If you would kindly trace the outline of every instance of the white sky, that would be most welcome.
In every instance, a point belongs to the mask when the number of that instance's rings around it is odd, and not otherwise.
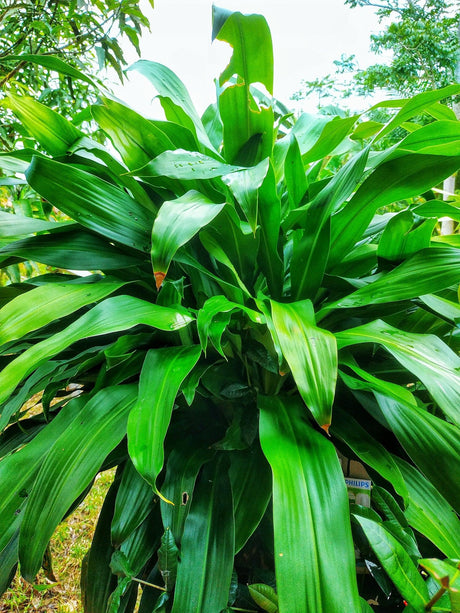
[[[360,68],[364,68],[376,60],[369,50],[370,33],[380,31],[378,21],[372,9],[368,7],[352,9],[344,4],[344,0],[217,0],[216,5],[246,13],[261,13],[266,17],[272,33],[275,63],[275,96],[291,107],[289,96],[299,88],[301,79],[311,80],[334,71],[333,60],[339,59],[342,53],[356,55]],[[212,0],[156,0],[153,11],[145,0],[142,4],[144,13],[148,15],[151,22],[151,33],[145,32],[141,39],[142,57],[165,64],[176,73],[186,86],[198,111],[202,113],[209,103],[216,101],[213,81],[227,64],[230,52],[227,44],[216,41],[211,45],[211,14]],[[130,71],[129,81],[121,88],[116,87],[116,95],[144,115],[160,117],[156,104],[152,107],[151,101],[156,93],[144,77]],[[134,62],[138,57],[124,44],[129,60]]]

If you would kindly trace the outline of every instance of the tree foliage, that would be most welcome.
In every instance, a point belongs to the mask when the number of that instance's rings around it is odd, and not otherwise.
[[[379,33],[370,35],[370,49],[377,54],[383,54],[389,58],[360,70],[354,55],[344,55],[333,63],[337,66],[335,74],[311,81],[304,81],[300,90],[294,96],[297,100],[315,92],[319,96],[320,100],[350,96],[351,94],[366,95],[382,90],[401,96],[409,96],[430,89],[444,87],[459,80],[458,72],[460,64],[460,19],[453,3],[443,0],[347,0],[344,2],[352,8],[361,7],[370,7],[375,9],[383,28]]]
[[[119,77],[123,81],[122,70],[126,63],[123,51],[119,43],[120,37],[127,38],[140,55],[139,41],[143,28],[149,28],[149,20],[140,9],[138,0],[5,0],[0,7],[0,85],[3,89],[18,90],[35,95],[44,103],[58,109],[65,115],[77,119],[76,112],[83,110],[94,100],[96,91],[88,76],[96,74],[98,68],[112,67]],[[10,146],[15,135],[14,128],[3,119],[1,132],[4,146]],[[57,72],[63,69],[56,58],[76,70],[68,69],[67,73]],[[78,71],[83,71],[87,78],[78,75]]]

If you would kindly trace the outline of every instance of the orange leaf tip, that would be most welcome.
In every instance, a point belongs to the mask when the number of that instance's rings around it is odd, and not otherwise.
[[[159,290],[161,287],[166,275],[164,272],[154,272],[154,274],[156,285],[157,290]]]
[[[321,428],[325,431],[328,436],[330,436],[329,431],[330,425],[331,425],[330,423],[328,424],[321,425]]]

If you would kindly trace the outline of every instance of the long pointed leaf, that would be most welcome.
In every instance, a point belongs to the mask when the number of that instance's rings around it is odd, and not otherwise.
[[[45,158],[35,157],[26,172],[28,183],[42,196],[52,204],[87,228],[120,243],[144,252],[148,252],[150,243],[150,229],[153,223],[151,213],[118,187],[83,170]]]
[[[224,462],[220,459],[213,466],[209,464],[204,467],[201,479],[195,490],[193,501],[185,524],[172,613],[215,613],[224,609],[227,604],[233,568],[234,546],[233,504],[230,484]]]
[[[142,324],[163,330],[171,331],[187,325],[192,321],[191,316],[170,308],[155,305],[139,299],[127,296],[119,296],[104,300],[69,326],[60,332],[32,346],[11,362],[0,373],[0,403],[8,398],[22,379],[34,370],[38,365],[80,339],[121,331]]]
[[[39,328],[59,318],[68,315],[84,306],[102,299],[122,286],[123,282],[102,282],[87,284],[56,283],[35,288],[17,297],[0,310],[0,344],[23,337],[30,332]]]
[[[40,567],[45,549],[55,529],[75,499],[83,492],[97,472],[106,456],[122,439],[125,434],[129,410],[136,398],[137,390],[135,384],[108,388],[100,391],[91,399],[67,427],[51,448],[40,470],[30,496],[21,526],[19,546],[19,555],[21,566],[21,572],[28,581],[33,581]]]
[[[354,555],[348,513],[348,500],[342,472],[333,445],[317,432],[304,420],[301,403],[296,399],[271,396],[259,398],[260,416],[260,437],[262,449],[272,467],[273,475],[273,503],[275,542],[275,560],[280,612],[294,611],[298,613],[340,613],[360,610],[356,580]]]
[[[164,498],[158,491],[156,485],[156,480],[163,466],[164,458],[163,444],[172,414],[174,402],[182,382],[198,361],[201,351],[200,346],[184,346],[182,347],[170,347],[150,350],[145,359],[140,378],[138,400],[129,417],[128,426],[128,450],[134,465],[137,470],[159,495]]]
[[[307,406],[320,426],[327,430],[330,426],[337,374],[337,348],[335,340],[331,333],[315,326],[313,308],[310,301],[304,301],[287,304],[283,304],[271,301],[273,322],[284,356],[290,367],[300,393]]]
[[[406,368],[422,381],[446,415],[456,424],[460,424],[460,359],[440,338],[433,335],[417,334],[404,332],[393,327],[380,320],[376,321],[354,328],[336,334],[338,349],[352,345],[369,342],[379,343],[388,351]]]
[[[182,197],[163,203],[154,224],[152,232],[152,245],[151,252],[152,262],[157,288],[161,287],[163,280],[166,275],[171,261],[179,247],[185,244],[200,230],[215,218],[225,205],[225,203],[216,204],[197,191],[189,191]]]

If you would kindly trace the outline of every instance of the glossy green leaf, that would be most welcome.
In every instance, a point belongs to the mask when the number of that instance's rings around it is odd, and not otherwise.
[[[157,127],[154,122],[149,121],[128,107],[113,100],[102,98],[102,105],[92,105],[91,110],[92,116],[102,129],[108,134],[117,150],[121,155],[123,160],[130,170],[134,170],[143,166],[156,156],[170,149],[174,149],[175,145],[164,131]]]
[[[53,267],[71,270],[102,270],[106,271],[124,269],[142,264],[142,254],[130,253],[123,252],[108,240],[85,231],[74,224],[68,231],[58,231],[16,241],[7,245],[0,250],[0,256],[16,256],[45,264]]]
[[[232,488],[234,509],[235,527],[235,552],[238,553],[242,549],[261,521],[269,503],[272,491],[272,484],[270,467],[259,447],[256,445],[246,450],[232,452],[229,474]]]
[[[154,494],[150,486],[139,474],[130,461],[127,461],[117,494],[111,526],[111,539],[114,546],[119,547],[145,519],[149,514],[156,503]]]
[[[287,304],[271,301],[273,323],[285,358],[291,370],[299,392],[318,424],[327,431],[331,423],[332,407],[335,391],[337,375],[337,349],[336,342],[332,334],[326,330],[319,328],[315,325],[313,306],[309,300]]]
[[[51,448],[41,467],[30,496],[21,526],[19,546],[19,555],[22,575],[29,581],[33,581],[40,567],[45,549],[55,529],[72,503],[84,490],[95,476],[103,461],[109,453],[122,439],[126,432],[126,425],[129,411],[136,398],[137,390],[135,385],[107,388],[97,393],[68,425]]]
[[[402,260],[422,249],[429,247],[432,232],[437,222],[437,219],[417,220],[411,211],[402,211],[390,219],[380,239],[377,252],[378,256],[390,260]]]
[[[27,96],[19,96],[9,93],[7,98],[9,107],[10,107],[26,129],[43,147],[47,151],[54,156],[62,156],[66,154],[74,143],[80,139],[83,135],[75,126],[55,111],[38,102],[32,98]]]
[[[380,139],[407,120],[419,114],[426,109],[429,111],[433,104],[448,97],[457,95],[460,91],[460,85],[452,85],[441,89],[424,92],[417,95],[405,102],[399,112],[392,118],[378,134],[376,138]]]
[[[179,552],[175,542],[174,537],[170,529],[167,527],[161,539],[161,545],[158,551],[158,565],[167,591],[170,592],[174,587],[177,575],[178,558]]]
[[[84,81],[96,87],[95,82],[86,74],[78,70],[58,57],[57,56],[35,53],[33,54],[7,55],[2,56],[2,61],[28,62],[42,66],[48,69],[71,77],[75,79]]]
[[[262,584],[252,584],[248,586],[249,592],[252,598],[257,605],[265,611],[269,613],[278,613],[278,598],[275,590],[270,586]]]
[[[283,281],[284,267],[282,259],[282,254],[279,244],[279,240],[281,217],[281,203],[277,191],[274,171],[272,165],[270,164],[267,174],[259,190],[259,213],[260,235],[260,246],[257,255],[257,262],[266,278],[270,293],[273,298],[278,299],[281,297],[283,289]]]
[[[209,464],[204,467],[200,480],[196,488],[190,510],[185,523],[172,613],[215,613],[225,608],[227,604],[233,568],[234,544],[233,504],[230,483],[222,458],[213,465]]]
[[[434,543],[446,557],[460,558],[460,521],[453,509],[434,487],[422,474],[409,464],[400,458],[394,458],[405,481],[408,492],[408,504],[405,511],[405,515],[410,525]]]
[[[378,208],[392,203],[396,201],[416,196],[424,192],[456,171],[460,165],[460,156],[427,155],[418,153],[409,153],[401,157],[384,162],[365,180],[345,207],[332,218],[331,237],[332,250],[330,258],[330,265],[337,264],[361,237]]]
[[[149,251],[150,231],[153,221],[150,212],[140,205],[132,198],[118,187],[80,169],[44,158],[35,157],[25,174],[28,182],[38,193],[59,209],[87,228],[122,244],[145,252]]]
[[[448,417],[455,423],[460,424],[460,415],[459,411],[460,403],[460,359],[440,338],[433,335],[417,334],[404,332],[379,320],[341,332],[336,333],[337,342],[339,349],[352,345],[371,342],[381,344],[398,361],[424,383],[430,393]]]
[[[238,12],[231,13],[213,5],[213,38],[230,44],[233,49],[233,53],[230,62],[219,78],[221,85],[227,81],[234,75],[239,75],[247,86],[254,83],[260,83],[264,85],[269,93],[273,94],[273,52],[270,29],[263,15],[243,15]]]
[[[111,558],[114,551],[110,538],[110,528],[118,485],[116,480],[110,487],[104,500],[90,548],[83,560],[81,578],[81,596],[84,609],[84,613],[99,613],[106,610],[110,595],[117,585],[117,580],[110,567]]]
[[[302,160],[304,165],[320,159],[331,153],[343,140],[350,131],[357,120],[357,116],[342,118],[336,117],[325,125],[316,143],[308,150],[302,154]]]
[[[430,200],[412,209],[415,214],[424,217],[436,217],[438,218],[447,216],[455,221],[460,222],[460,206],[456,206],[454,203],[450,203],[440,200]]]
[[[70,314],[87,305],[102,299],[122,287],[123,282],[102,282],[81,284],[71,283],[57,283],[40,286],[17,297],[0,310],[0,344],[23,337],[32,331],[38,329],[59,318]]]
[[[203,126],[187,90],[182,82],[172,70],[159,63],[145,60],[138,60],[128,70],[136,70],[150,81],[158,92],[161,98],[168,99],[182,111],[193,125],[199,141],[209,150],[215,151]]]
[[[330,246],[330,224],[325,222],[319,232],[313,231],[311,227],[304,231],[298,230],[293,233],[293,245],[291,261],[291,291],[293,298],[297,300],[304,299],[309,299],[314,300],[317,292],[323,281],[324,274],[326,267]]]
[[[247,220],[250,225],[253,232],[255,233],[258,222],[259,196],[258,191],[262,184],[267,174],[269,167],[269,158],[263,160],[257,165],[251,168],[227,175],[223,179],[224,183],[228,186],[241,207]]]
[[[369,519],[355,515],[355,519],[362,527],[374,551],[385,570],[402,595],[413,608],[419,613],[424,613],[425,609],[425,605],[429,599],[427,588],[417,568],[402,545],[381,525]]]
[[[455,323],[460,321],[460,306],[459,304],[433,294],[420,295],[420,299],[424,304],[438,314],[450,320]]]
[[[212,341],[217,350],[223,355],[221,344],[221,337],[228,322],[224,321],[224,327],[217,327],[213,325],[214,320],[219,314],[226,313],[230,314],[236,310],[243,312],[253,322],[259,324],[265,323],[263,315],[259,312],[239,304],[230,301],[223,296],[213,296],[207,300],[198,313],[197,322],[197,328],[202,348],[206,353],[208,338]]]
[[[409,259],[387,273],[379,276],[376,281],[372,281],[372,277],[367,278],[369,283],[360,288],[350,295],[333,304],[330,308],[357,307],[372,304],[379,304],[410,299],[427,293],[440,291],[459,281],[460,251],[452,248],[433,247],[421,250]]]
[[[407,151],[415,151],[426,154],[449,155],[458,156],[460,144],[460,127],[457,121],[444,121],[440,120],[424,126],[418,129],[403,140],[391,156],[394,157],[398,156],[402,150]]]
[[[224,156],[232,164],[239,164],[243,166],[251,166],[271,155],[273,144],[273,127],[274,117],[272,108],[258,107],[244,83],[238,83],[234,85],[228,85],[220,96],[219,101],[219,108],[223,126]]]
[[[307,189],[307,182],[304,165],[302,161],[299,144],[294,134],[289,134],[289,147],[287,151],[284,166],[284,174],[290,209],[294,209],[300,205],[301,201],[304,196]]]
[[[0,373],[0,402],[6,400],[23,378],[32,372],[37,366],[75,342],[84,338],[117,332],[128,329],[141,324],[164,330],[172,331],[188,325],[192,321],[191,317],[184,313],[170,308],[158,306],[130,296],[117,296],[103,301],[59,333],[49,337],[29,348],[6,366]]]
[[[152,230],[152,245],[151,252],[152,262],[157,288],[161,287],[163,280],[167,273],[171,261],[179,247],[188,242],[193,236],[214,219],[223,208],[226,203],[216,204],[197,191],[189,191],[183,196],[174,200],[164,202],[159,211]]]
[[[134,465],[141,475],[163,499],[156,486],[156,480],[163,466],[164,458],[163,444],[172,414],[174,402],[182,382],[198,361],[201,351],[200,346],[183,346],[181,347],[168,347],[150,350],[145,359],[140,377],[138,401],[130,413],[128,424],[128,450]]]
[[[51,422],[35,436],[33,440],[13,454],[4,457],[0,462],[1,491],[0,502],[0,551],[4,548],[19,527],[34,481],[42,463],[51,447],[77,413],[81,405],[81,399],[70,401]]]
[[[20,237],[38,232],[49,231],[57,228],[61,228],[69,224],[65,222],[58,223],[53,221],[49,221],[27,217],[20,215],[15,215],[0,210],[0,238],[10,238],[15,239]]]
[[[377,441],[350,415],[340,410],[334,411],[334,420],[331,429],[331,433],[343,440],[364,463],[370,466],[391,483],[399,495],[405,500],[407,500],[408,494],[404,479],[401,474],[397,463],[387,449]]]
[[[273,502],[275,549],[275,563],[280,611],[294,611],[302,613],[357,611],[360,607],[356,581],[355,564],[348,512],[348,500],[343,476],[334,446],[320,434],[305,420],[301,403],[295,397],[284,398],[272,396],[259,398],[260,418],[260,437],[262,449],[270,464],[273,472]]]
[[[202,438],[203,429],[200,433],[185,431],[184,440],[170,452],[167,462],[165,478],[162,487],[163,496],[171,501],[172,505],[163,501],[160,502],[162,518],[164,526],[170,528],[177,543],[181,543],[184,525],[193,498],[196,479],[203,464],[212,459],[215,453],[210,447],[208,440]]]
[[[18,560],[18,533],[16,533],[7,545],[0,552],[0,593],[3,594],[10,586],[16,573]]]
[[[179,180],[195,180],[210,179],[223,176],[241,170],[241,167],[225,164],[216,159],[197,152],[192,152],[179,149],[174,149],[176,150],[163,152],[133,174],[142,177],[167,177]]]

